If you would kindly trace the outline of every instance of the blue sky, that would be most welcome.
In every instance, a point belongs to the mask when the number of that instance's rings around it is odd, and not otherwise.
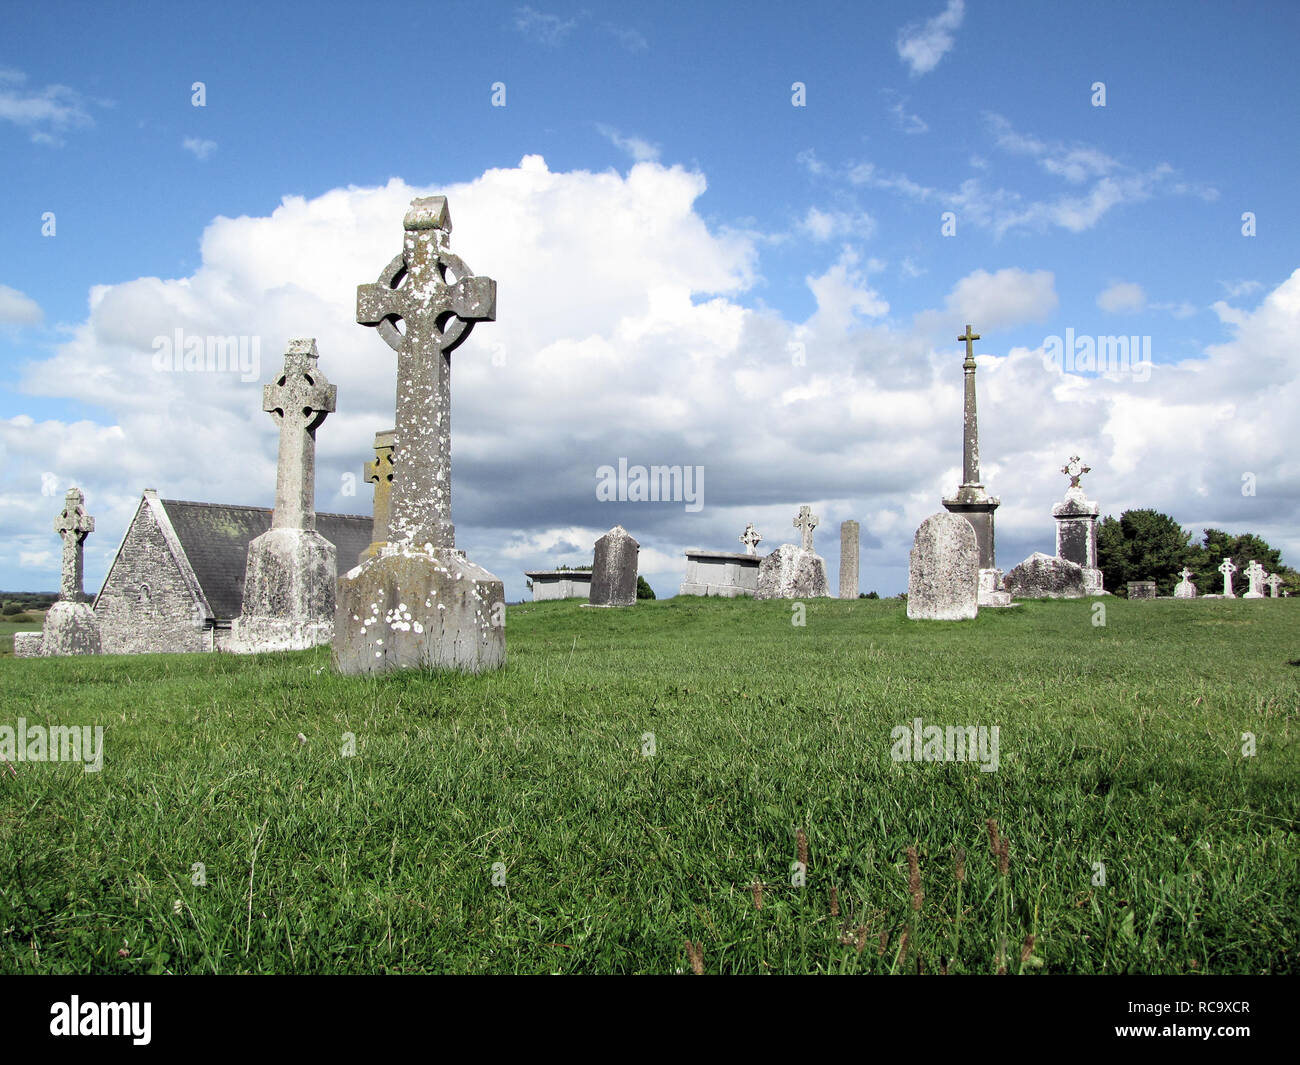
[[[750,519],[774,548],[801,501],[823,509],[822,547],[834,566],[838,519],[864,521],[864,589],[903,590],[910,534],[960,468],[959,333],[968,316],[981,332],[985,478],[1002,499],[999,563],[1007,569],[1031,550],[1052,550],[1050,506],[1066,483],[1055,470],[1076,449],[1095,467],[1087,486],[1106,511],[1157,505],[1190,527],[1212,524],[1261,532],[1296,561],[1298,496],[1289,422],[1276,413],[1296,384],[1297,362],[1277,338],[1296,314],[1298,10],[1294,5],[935,3],[594,5],[535,3],[168,5],[8,7],[0,17],[0,405],[0,587],[56,587],[57,547],[41,473],[84,487],[100,525],[88,545],[87,584],[96,587],[143,487],[169,497],[270,504],[274,446],[253,385],[152,379],[131,369],[169,327],[265,336],[265,381],[290,335],[338,336],[321,365],[340,385],[340,414],[322,428],[318,508],[365,511],[368,501],[338,487],[391,415],[391,353],[352,320],[345,285],[302,281],[335,253],[320,227],[339,224],[338,265],[369,282],[387,259],[356,241],[400,248],[400,214],[349,244],[361,190],[389,189],[393,200],[456,188],[453,247],[479,271],[518,282],[501,288],[499,321],[479,328],[453,373],[457,517],[462,545],[522,595],[522,569],[581,558],[593,536],[619,521],[642,538],[647,574],[661,595],[676,589],[683,546],[729,548]],[[1157,371],[1145,381],[1040,381],[1045,336],[1146,335]],[[593,470],[623,455],[633,462],[702,464],[709,472],[702,514],[664,505],[597,505]],[[580,206],[533,221],[542,249],[512,245],[512,213],[559,200]],[[598,397],[539,405],[538,393],[587,386],[601,349],[616,371]],[[584,174],[618,182],[586,215]],[[664,285],[686,290],[689,307],[646,296]],[[645,247],[624,233],[663,226],[663,240]],[[1256,497],[1237,490],[1244,472],[1259,477]],[[790,367],[789,345],[805,345],[806,364]],[[192,83],[204,82],[207,106],[192,107]],[[147,307],[168,308],[140,334]]]

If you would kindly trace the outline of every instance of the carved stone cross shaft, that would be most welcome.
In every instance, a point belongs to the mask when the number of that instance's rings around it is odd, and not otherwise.
[[[807,505],[802,505],[797,516],[793,521],[793,526],[800,529],[802,534],[802,550],[813,551],[814,547],[813,540],[813,532],[819,522],[819,518],[811,513],[811,508]]]
[[[328,382],[317,366],[318,354],[314,338],[290,339],[282,372],[275,382],[264,386],[263,410],[271,414],[280,431],[276,496],[272,527],[311,530],[315,528],[314,482],[315,457],[315,431],[336,407],[336,387]]]
[[[964,334],[956,338],[966,343],[966,355],[963,363],[964,375],[963,485],[975,485],[980,484],[978,431],[975,380],[976,364],[973,353],[973,342],[982,338],[973,332],[971,325],[967,324]]]
[[[66,493],[64,510],[54,520],[54,529],[63,541],[63,551],[60,598],[69,602],[82,602],[85,598],[83,588],[84,541],[89,533],[94,531],[95,520],[84,511],[84,494],[78,488],[71,488]]]
[[[364,481],[374,484],[372,541],[376,543],[387,542],[388,534],[394,465],[393,460],[393,446],[394,430],[376,432],[374,440],[375,459],[363,465]]]
[[[453,548],[455,541],[451,512],[450,415],[450,354],[468,337],[475,322],[496,319],[496,281],[474,275],[467,265],[449,250],[450,219],[445,196],[414,199],[405,217],[403,251],[388,264],[376,283],[357,286],[357,322],[377,328],[384,341],[398,353],[394,473],[388,541]]]

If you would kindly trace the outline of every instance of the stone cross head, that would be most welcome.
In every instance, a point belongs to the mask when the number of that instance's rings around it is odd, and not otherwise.
[[[819,522],[819,517],[812,514],[810,505],[802,505],[797,515],[793,520],[793,526],[800,529],[802,534],[802,550],[813,551],[813,532]]]
[[[739,538],[740,542],[745,545],[747,553],[751,555],[755,554],[757,546],[763,539],[756,531],[752,522],[747,524],[745,531]]]
[[[957,339],[966,343],[966,353],[963,366],[974,369],[975,363],[973,353],[973,341],[981,339],[980,335],[974,333],[970,324],[966,324],[965,333],[957,338]]]
[[[1061,472],[1070,478],[1070,488],[1080,488],[1080,479],[1082,475],[1090,472],[1091,468],[1082,463],[1079,456],[1073,455],[1065,465],[1061,468]]]

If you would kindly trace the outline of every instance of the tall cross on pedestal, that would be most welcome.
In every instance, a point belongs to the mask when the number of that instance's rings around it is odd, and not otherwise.
[[[819,518],[811,513],[811,507],[803,504],[793,522],[793,526],[800,529],[802,534],[802,550],[813,552],[813,532],[819,522]]]
[[[964,377],[963,485],[976,485],[980,483],[978,434],[975,379],[976,365],[973,352],[973,342],[982,338],[973,332],[971,325],[967,324],[964,334],[956,338],[966,343],[966,355],[963,363]]]
[[[282,372],[275,382],[264,386],[263,410],[271,414],[280,431],[275,509],[271,527],[310,530],[315,528],[314,482],[315,456],[315,431],[336,407],[336,389],[317,368],[318,354],[314,338],[298,338],[289,341]]]
[[[1091,468],[1082,463],[1079,456],[1075,455],[1061,468],[1061,472],[1070,478],[1070,488],[1079,488],[1081,475],[1091,472]]]
[[[85,512],[83,493],[76,487],[67,490],[64,508],[54,521],[54,530],[63,540],[63,550],[60,599],[69,602],[83,602],[85,598],[83,587],[84,541],[89,533],[94,531],[95,520]]]
[[[450,410],[450,354],[468,337],[475,322],[496,319],[496,281],[474,275],[467,265],[449,250],[450,219],[445,196],[414,199],[404,219],[404,251],[389,263],[376,283],[357,286],[357,322],[377,328],[384,341],[398,354],[394,476],[389,525],[389,542],[411,541],[416,545],[455,548],[454,526],[451,517]],[[404,331],[397,330],[398,318],[404,323]]]
[[[1236,572],[1238,568],[1232,561],[1230,557],[1225,557],[1220,566],[1216,569],[1224,576],[1224,597],[1235,598],[1235,594],[1233,590],[1232,575]]]
[[[752,522],[747,524],[745,531],[739,538],[740,542],[745,545],[747,554],[754,555],[758,544],[762,541],[762,537],[757,533]]]

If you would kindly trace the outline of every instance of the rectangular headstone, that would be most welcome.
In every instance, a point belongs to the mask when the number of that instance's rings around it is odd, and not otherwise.
[[[616,526],[595,542],[589,606],[635,606],[636,598],[639,543],[621,526]]]

